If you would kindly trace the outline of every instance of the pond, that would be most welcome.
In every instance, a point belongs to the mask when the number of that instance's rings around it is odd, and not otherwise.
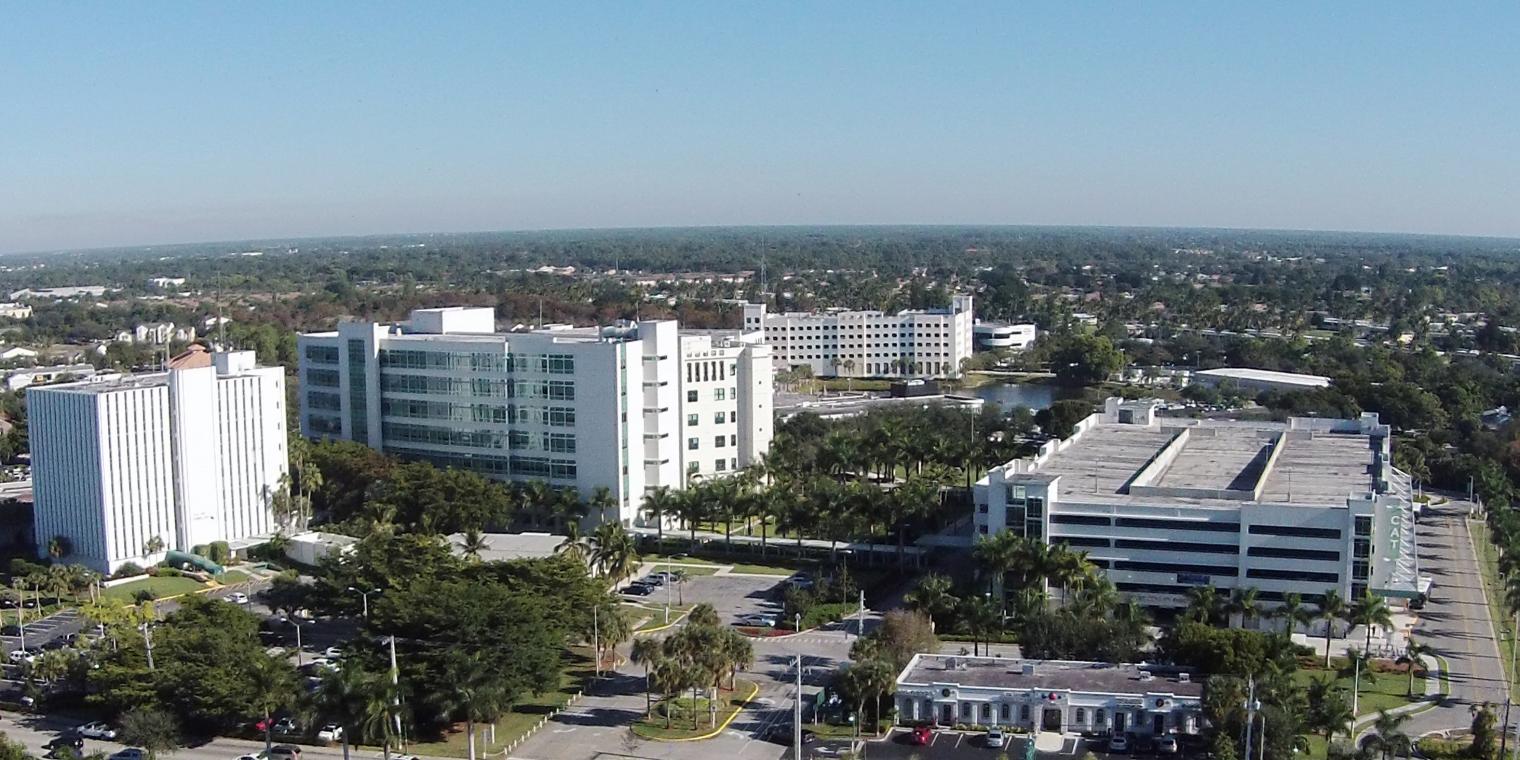
[[[1039,383],[1001,383],[982,386],[963,392],[998,405],[1006,411],[1016,406],[1022,406],[1035,411],[1049,408],[1058,397],[1059,390],[1056,386]]]

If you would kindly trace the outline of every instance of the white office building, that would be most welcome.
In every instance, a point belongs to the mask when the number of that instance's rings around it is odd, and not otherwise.
[[[35,536],[42,552],[54,537],[65,537],[73,547],[67,560],[109,573],[128,561],[146,565],[162,561],[165,550],[189,551],[193,546],[272,533],[276,528],[269,499],[288,470],[283,369],[256,367],[253,352],[208,353],[197,346],[171,361],[167,372],[107,377],[27,390],[35,498]]]
[[[972,296],[958,294],[947,309],[907,310],[890,315],[879,311],[830,310],[822,312],[796,312],[769,314],[765,303],[744,305],[744,330],[763,332],[765,342],[771,344],[776,364],[782,368],[808,367],[815,376],[864,377],[959,377],[962,363],[973,351]]]
[[[491,308],[416,309],[408,321],[391,324],[344,321],[336,331],[300,335],[301,425],[306,436],[354,440],[398,456],[469,469],[497,479],[520,482],[543,481],[555,487],[574,487],[586,498],[598,487],[607,487],[618,504],[618,521],[633,525],[645,492],[658,487],[683,488],[694,478],[723,476],[752,464],[769,449],[773,428],[771,353],[758,332],[722,331],[683,332],[671,319],[595,328],[556,326],[524,332],[497,332]]]
[[[1141,734],[1153,736],[1195,734],[1201,729],[1203,684],[1186,672],[1157,673],[1138,665],[1091,662],[1022,660],[988,657],[963,657],[919,653],[896,678],[897,719],[901,724],[970,725],[1015,729],[1026,732]]]
[[[1003,350],[1020,351],[1028,349],[1035,342],[1037,335],[1037,326],[1033,324],[1002,324],[978,322],[973,327],[975,347],[981,350]]]
[[[1152,403],[1109,400],[1103,410],[1083,420],[1068,439],[1048,441],[1033,458],[1013,460],[992,470],[974,486],[976,532],[983,537],[1007,530],[1086,552],[1121,592],[1151,606],[1182,606],[1189,587],[1212,585],[1225,591],[1254,586],[1268,606],[1294,591],[1312,603],[1328,588],[1352,599],[1369,590],[1392,600],[1414,598],[1426,584],[1418,575],[1410,477],[1391,465],[1389,428],[1371,414],[1348,420],[1294,418],[1285,423],[1216,421],[1157,418]]]

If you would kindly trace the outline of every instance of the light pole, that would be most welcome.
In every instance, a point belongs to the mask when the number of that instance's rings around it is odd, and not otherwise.
[[[863,637],[863,629],[865,609],[864,600],[864,590],[859,591],[859,600],[857,628],[857,638]]]
[[[1247,718],[1245,728],[1245,736],[1243,757],[1249,758],[1249,753],[1252,743],[1253,731],[1256,712],[1259,708],[1260,704],[1255,697],[1254,676],[1248,680],[1248,695],[1243,707],[1247,713]]]
[[[147,665],[150,671],[155,669],[153,657],[153,646],[151,636],[151,630],[148,620],[141,623],[140,627],[144,640]]]
[[[796,660],[796,693],[794,703],[794,716],[793,757],[798,759],[802,758],[802,728],[801,724],[802,710],[802,658],[800,654],[795,656]]]
[[[597,606],[593,606],[593,648],[595,663],[595,674],[598,679],[601,675],[601,656],[599,646],[599,625],[598,610]]]
[[[293,620],[291,621],[295,628],[296,634],[297,663],[299,668],[304,666],[301,630],[301,625]]]
[[[366,591],[355,587],[349,586],[347,590],[361,595],[362,601],[362,615],[367,622],[368,616],[368,597],[372,594],[378,594],[383,591],[377,588]]]
[[[801,632],[801,612],[797,613],[794,613],[794,632]]]

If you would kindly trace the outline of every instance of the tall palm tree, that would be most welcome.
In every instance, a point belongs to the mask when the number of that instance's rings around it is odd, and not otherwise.
[[[932,623],[936,622],[936,615],[942,621],[946,615],[954,609],[959,600],[951,592],[952,584],[949,577],[936,573],[928,573],[920,578],[912,590],[905,595],[904,600],[909,608],[925,614]]]
[[[460,712],[465,716],[467,732],[467,750],[469,760],[476,760],[476,725],[482,722],[491,723],[500,715],[505,704],[505,693],[501,677],[488,663],[475,657],[466,656],[451,661],[447,669],[448,692],[442,696],[445,703],[445,713]]]
[[[1407,714],[1396,714],[1380,709],[1378,718],[1374,722],[1371,734],[1368,738],[1367,746],[1385,760],[1396,757],[1408,757],[1411,750],[1412,739],[1401,730],[1411,716]]]
[[[595,529],[590,540],[590,562],[605,577],[609,578],[614,584],[634,573],[639,565],[639,557],[633,537],[618,523],[613,522],[600,525]]]
[[[1329,588],[1322,595],[1317,607],[1317,617],[1326,623],[1324,668],[1329,668],[1330,660],[1330,649],[1336,622],[1342,618],[1345,613],[1345,603],[1337,589]]]
[[[650,713],[652,708],[651,685],[651,672],[663,657],[663,653],[660,641],[649,637],[635,639],[630,655],[630,661],[643,667],[645,674],[646,707],[645,714],[646,718]]]
[[[581,536],[579,523],[572,522],[565,525],[565,539],[555,547],[554,553],[571,558],[583,564],[587,561],[589,552],[586,539]]]
[[[641,510],[647,519],[652,519],[657,529],[657,537],[663,552],[663,533],[665,516],[672,513],[675,505],[675,495],[668,486],[660,486],[645,493]]]
[[[365,739],[372,742],[378,738],[381,745],[384,760],[390,760],[391,745],[395,737],[394,721],[397,715],[398,692],[387,673],[368,673],[363,678],[358,697],[359,716],[358,727]]]
[[[364,695],[366,673],[355,665],[338,670],[326,669],[314,697],[315,712],[324,720],[338,724],[342,728],[341,739],[344,760],[349,760],[350,735],[363,717],[361,711]]]
[[[1217,589],[1211,585],[1189,587],[1187,594],[1188,603],[1183,616],[1197,622],[1209,624],[1215,620],[1221,605]]]
[[[287,663],[265,656],[261,656],[253,662],[251,698],[255,707],[262,713],[265,727],[266,755],[272,747],[272,715],[293,703],[297,693],[293,672]]]
[[[553,487],[543,480],[533,480],[521,489],[523,505],[535,527],[541,527],[552,511],[558,495]]]
[[[1347,616],[1352,625],[1361,625],[1366,626],[1366,637],[1364,648],[1369,649],[1373,627],[1382,628],[1385,633],[1393,629],[1392,612],[1383,598],[1366,591],[1353,605]]]
[[[1254,587],[1235,588],[1226,607],[1232,616],[1239,616],[1242,629],[1246,627],[1260,615],[1258,603],[1259,591]]]
[[[1414,684],[1415,672],[1423,666],[1422,656],[1433,653],[1433,649],[1428,645],[1418,642],[1411,637],[1406,640],[1406,646],[1404,654],[1399,657],[1397,662],[1406,665],[1408,678],[1406,696],[1412,699],[1415,695],[1413,690]]]
[[[1274,611],[1274,616],[1284,620],[1284,635],[1290,635],[1298,626],[1307,624],[1311,621],[1313,613],[1303,606],[1302,598],[1300,594],[1293,592],[1283,594],[1283,603]]]
[[[667,579],[676,586],[678,598],[678,604],[684,605],[684,586],[690,579],[690,575],[687,570],[678,568],[673,571]]]
[[[990,590],[1001,598],[1006,594],[1005,586],[1006,575],[1018,565],[1025,552],[1026,539],[1010,531],[1003,531],[993,536],[979,540],[973,550],[973,557],[982,572],[987,576]]]
[[[608,522],[607,516],[609,510],[617,507],[617,501],[608,487],[604,486],[598,486],[593,489],[591,496],[587,501],[587,506],[597,514],[599,522]]]

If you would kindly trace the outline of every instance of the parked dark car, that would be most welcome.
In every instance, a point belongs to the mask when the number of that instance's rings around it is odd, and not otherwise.
[[[54,738],[45,745],[45,757],[51,758],[72,756],[77,757],[81,755],[84,745],[84,739],[77,734],[65,733]]]
[[[789,746],[793,743],[795,736],[792,724],[788,723],[775,726],[770,732],[767,737],[771,742],[785,746]],[[803,729],[801,737],[803,745],[809,745],[814,743],[817,737],[811,730]]]
[[[655,587],[639,583],[634,583],[624,588],[621,592],[623,595],[638,596],[647,596],[653,593]]]

